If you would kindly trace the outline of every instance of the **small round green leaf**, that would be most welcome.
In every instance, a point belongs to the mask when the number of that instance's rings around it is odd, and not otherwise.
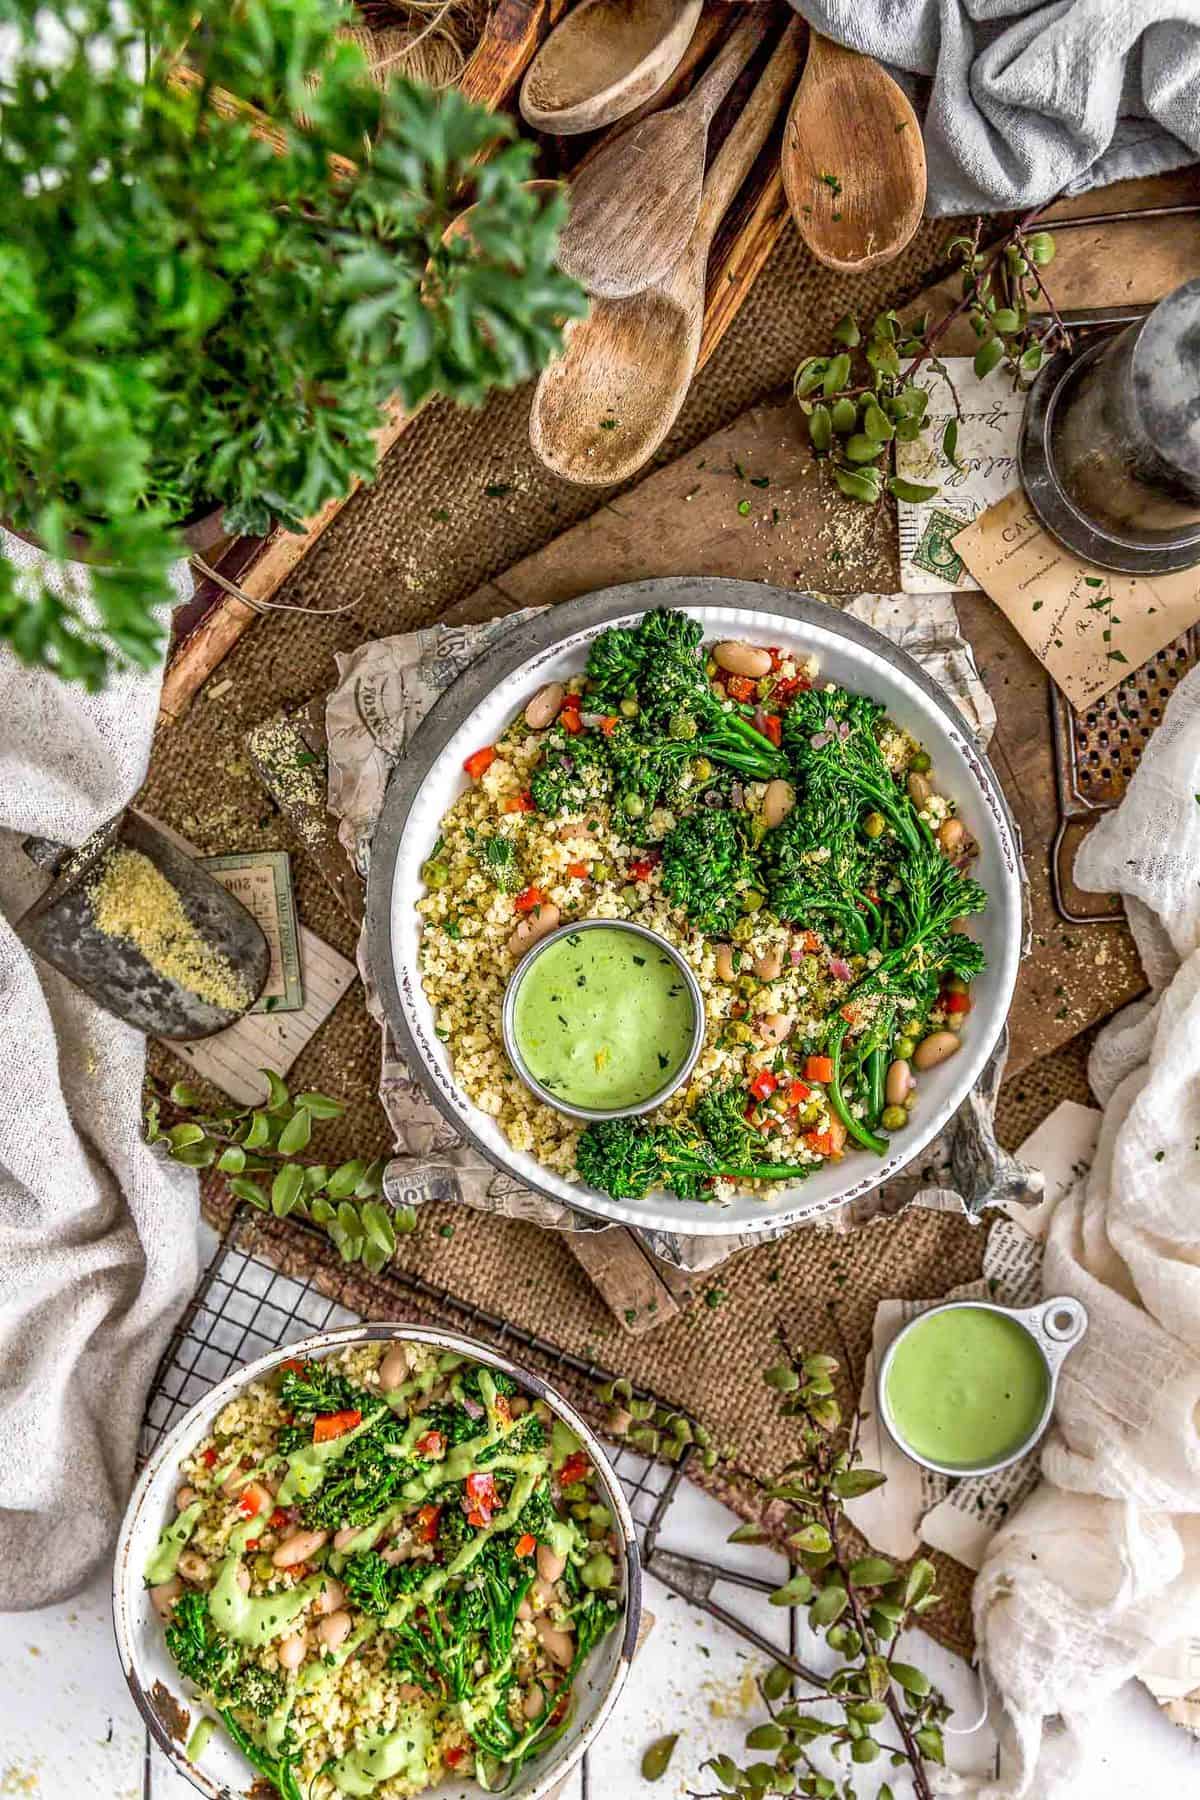
[[[841,353],[830,360],[822,382],[822,391],[827,398],[843,389],[849,380],[851,368],[851,360],[848,354]]]
[[[238,1198],[248,1202],[263,1211],[270,1211],[270,1203],[262,1187],[253,1181],[242,1177],[235,1177],[229,1183],[230,1191]]]
[[[269,1143],[271,1132],[270,1121],[265,1111],[255,1110],[248,1129],[242,1141],[246,1149],[257,1149]]]
[[[793,382],[793,390],[796,398],[803,399],[821,386],[828,364],[828,359],[820,357],[811,357],[801,363],[796,372]]]
[[[657,1781],[665,1774],[670,1763],[678,1740],[678,1733],[671,1733],[656,1739],[644,1752],[641,1763],[641,1774],[646,1781]]]
[[[277,1217],[284,1218],[293,1210],[303,1191],[304,1171],[302,1165],[290,1164],[280,1169],[273,1180],[271,1192],[271,1209]]]
[[[793,1679],[791,1672],[783,1664],[774,1664],[761,1681],[762,1692],[768,1701],[777,1701],[788,1691]]]
[[[931,1682],[924,1672],[914,1666],[903,1663],[891,1662],[890,1667],[891,1678],[906,1692],[922,1698],[931,1691]]]
[[[767,1369],[763,1376],[764,1383],[779,1392],[793,1392],[800,1386],[800,1378],[794,1368],[787,1364],[780,1364]]]
[[[864,433],[854,433],[845,441],[844,452],[851,462],[856,463],[870,462],[881,454],[885,447],[883,443],[873,440]]]
[[[848,348],[855,348],[861,342],[861,332],[857,321],[852,314],[844,314],[833,328],[832,334],[834,341]]]
[[[887,1478],[881,1472],[861,1467],[857,1467],[843,1472],[836,1476],[833,1483],[834,1489],[838,1496],[843,1499],[854,1498],[874,1490],[884,1484]]]
[[[320,1120],[334,1119],[343,1115],[344,1108],[341,1102],[319,1092],[304,1092],[297,1097],[295,1103],[298,1107],[302,1107],[314,1118]]]
[[[1046,232],[1038,232],[1026,239],[1029,256],[1038,267],[1044,267],[1052,261],[1056,253],[1055,241],[1052,235]]]
[[[889,492],[895,497],[913,503],[919,503],[935,497],[939,491],[938,486],[915,483],[899,476],[891,476],[887,484]]]
[[[280,1133],[277,1146],[282,1155],[292,1155],[304,1149],[310,1140],[312,1125],[311,1115],[303,1107],[299,1107],[287,1122]]]
[[[849,1598],[845,1588],[832,1584],[822,1589],[817,1596],[810,1611],[810,1619],[815,1627],[826,1627],[837,1622],[849,1606]]]
[[[839,467],[834,472],[836,483],[839,489],[846,497],[863,503],[872,504],[878,501],[882,492],[877,470],[852,470]]]
[[[881,1748],[871,1737],[862,1737],[852,1744],[851,1757],[856,1764],[865,1764],[875,1762],[881,1753]]]
[[[217,1167],[219,1171],[234,1175],[239,1175],[244,1171],[246,1164],[246,1155],[244,1149],[238,1145],[230,1145],[225,1148],[218,1160]]]
[[[206,1134],[200,1125],[188,1122],[179,1124],[169,1129],[166,1135],[173,1149],[177,1149],[199,1144],[205,1141]]]
[[[834,431],[840,436],[846,436],[854,430],[858,422],[859,407],[854,399],[843,396],[835,401],[831,410],[831,420]]]
[[[331,1199],[342,1200],[352,1195],[368,1166],[361,1160],[355,1159],[339,1166],[328,1179],[327,1190]]]
[[[888,1560],[875,1556],[866,1556],[851,1563],[849,1570],[851,1580],[858,1586],[880,1586],[892,1579],[896,1572],[893,1564]]]
[[[981,379],[986,378],[999,364],[1003,360],[1004,350],[1000,338],[992,336],[985,340],[975,354],[973,366],[976,376]]]
[[[368,1201],[360,1208],[360,1217],[368,1240],[378,1246],[386,1257],[391,1257],[396,1247],[396,1235],[388,1209],[374,1201]]]
[[[822,454],[829,449],[832,439],[832,427],[829,409],[821,403],[815,403],[807,420],[809,437],[815,451]]]
[[[794,1575],[784,1584],[769,1595],[769,1603],[774,1606],[789,1607],[807,1604],[812,1597],[813,1587],[809,1576],[801,1572]]]
[[[266,1111],[281,1111],[290,1104],[289,1089],[277,1073],[268,1069],[262,1069],[258,1072],[262,1074],[268,1085],[268,1095],[266,1103]]]
[[[777,1750],[786,1742],[786,1733],[772,1721],[755,1727],[746,1734],[744,1741],[749,1748],[763,1750]]]

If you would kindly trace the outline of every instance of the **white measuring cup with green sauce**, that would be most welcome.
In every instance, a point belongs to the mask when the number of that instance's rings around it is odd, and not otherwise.
[[[909,1321],[894,1338],[881,1361],[876,1383],[880,1416],[899,1449],[922,1466],[953,1477],[991,1473],[1009,1466],[1037,1445],[1051,1418],[1059,1373],[1070,1350],[1084,1337],[1088,1323],[1086,1308],[1071,1296],[1058,1296],[1027,1308],[1012,1308],[981,1301],[954,1301],[930,1308]]]

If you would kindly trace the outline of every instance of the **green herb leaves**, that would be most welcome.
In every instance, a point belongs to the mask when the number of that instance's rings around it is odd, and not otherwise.
[[[262,1070],[269,1091],[264,1106],[205,1109],[202,1094],[188,1083],[176,1083],[169,1093],[172,1107],[197,1115],[164,1129],[160,1123],[161,1102],[152,1095],[146,1106],[146,1141],[161,1143],[173,1159],[195,1168],[213,1168],[229,1177],[229,1190],[238,1198],[281,1219],[294,1214],[325,1229],[345,1262],[361,1261],[375,1273],[394,1255],[398,1235],[413,1231],[417,1219],[412,1208],[392,1206],[381,1199],[384,1162],[350,1159],[330,1170],[326,1165],[298,1163],[289,1159],[309,1145],[314,1122],[340,1118],[342,1103],[320,1092],[305,1092],[293,1098],[278,1073]]]
[[[161,650],[184,521],[221,505],[228,529],[263,534],[275,519],[291,528],[375,470],[380,408],[395,393],[410,410],[435,391],[470,406],[529,377],[559,348],[564,322],[586,310],[584,292],[554,266],[565,197],[527,188],[533,147],[511,142],[512,122],[470,103],[454,88],[434,92],[397,78],[383,92],[368,78],[361,52],[339,34],[346,18],[338,0],[264,0],[232,10],[211,0],[81,0],[66,13],[53,60],[42,54],[43,8],[18,0],[6,10],[13,41],[0,81],[0,217],[0,516],[38,537],[58,566],[87,548],[90,595],[58,569],[43,578],[0,558],[0,635],[21,659],[98,689],[114,665],[152,666]],[[207,104],[215,87],[254,103],[281,125],[279,148],[256,136],[245,120]],[[180,86],[171,76],[183,48],[203,82]],[[448,226],[470,205],[468,224],[443,243]]]

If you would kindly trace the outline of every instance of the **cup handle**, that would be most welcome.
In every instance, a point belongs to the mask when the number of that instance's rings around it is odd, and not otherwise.
[[[1089,1322],[1086,1308],[1072,1296],[1056,1296],[1028,1310],[1024,1317],[1041,1342],[1044,1353],[1052,1364],[1059,1362],[1073,1346],[1079,1342],[1087,1331]]]

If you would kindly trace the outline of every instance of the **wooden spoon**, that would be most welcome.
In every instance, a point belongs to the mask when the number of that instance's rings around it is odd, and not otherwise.
[[[563,357],[543,371],[534,394],[530,425],[531,448],[546,466],[564,478],[582,484],[608,485],[625,480],[643,466],[667,436],[683,405],[696,365],[703,327],[706,265],[714,232],[762,148],[798,70],[805,26],[797,17],[789,23],[768,65],[716,158],[706,179],[697,223],[681,259],[662,283],[628,298],[596,301],[589,315],[570,330]]]
[[[708,132],[716,110],[765,35],[771,9],[752,7],[684,102],[646,118],[611,143],[575,177],[571,189],[571,214],[560,242],[559,265],[594,295],[611,298],[628,296],[660,282],[681,258],[694,229],[701,203]]]
[[[865,272],[891,260],[910,242],[922,218],[926,191],[926,162],[920,125],[906,95],[874,59],[841,46],[813,31],[801,84],[792,103],[784,134],[782,172],[789,208],[802,238],[819,261],[838,272]]]
[[[549,36],[527,70],[520,91],[520,109],[527,122],[536,129],[560,136],[592,131],[621,118],[655,94],[667,82],[687,48],[701,14],[703,0],[580,0]]]

